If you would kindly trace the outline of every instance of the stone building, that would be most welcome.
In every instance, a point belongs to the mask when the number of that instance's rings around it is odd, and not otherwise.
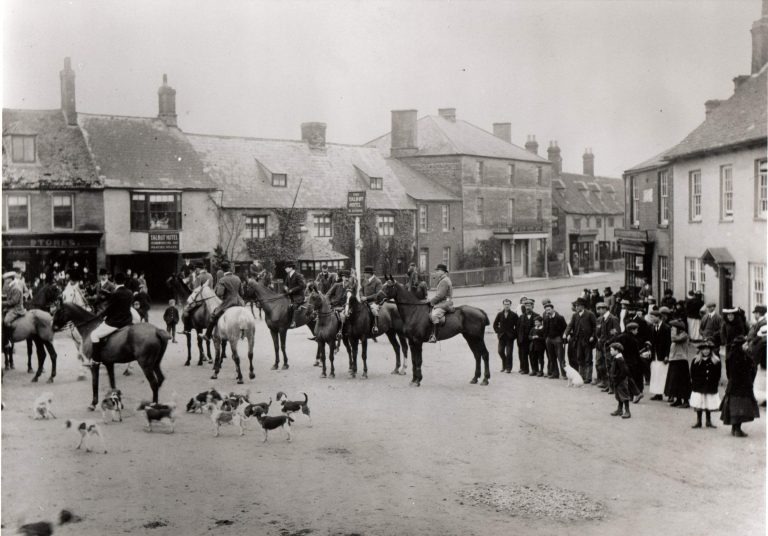
[[[391,112],[391,131],[367,144],[378,149],[382,154],[396,159],[437,183],[461,201],[463,228],[461,249],[469,249],[478,241],[494,237],[502,242],[502,264],[511,266],[515,277],[545,274],[551,212],[550,163],[536,154],[534,140],[528,150],[511,144],[511,123],[494,123],[493,134],[457,117],[455,108],[438,110],[438,115],[428,115],[418,119],[416,110],[396,110]]]

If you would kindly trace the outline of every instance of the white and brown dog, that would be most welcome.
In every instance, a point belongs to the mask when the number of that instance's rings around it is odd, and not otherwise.
[[[43,392],[35,401],[33,407],[33,418],[37,420],[42,419],[56,418],[51,409],[53,401],[53,395],[49,392]]]
[[[234,425],[239,427],[241,436],[245,434],[245,420],[241,414],[241,413],[236,410],[224,410],[217,408],[214,404],[210,403],[205,406],[211,417],[214,427],[214,436],[218,438],[220,426],[224,424]]]
[[[222,400],[222,397],[215,388],[211,388],[198,394],[189,400],[186,407],[186,412],[198,412],[202,413],[205,405],[209,403],[220,404]]]
[[[121,413],[124,407],[121,396],[122,396],[120,389],[113,389],[108,391],[104,399],[101,404],[101,408],[103,421],[105,423],[109,422],[107,419],[107,413],[111,413],[111,421],[114,422],[117,415],[117,421],[122,422],[122,415]]]
[[[268,432],[279,428],[283,428],[287,435],[287,441],[291,442],[292,438],[290,428],[292,422],[294,422],[292,418],[288,415],[274,416],[269,416],[262,414],[258,414],[256,417],[264,432],[264,437],[263,442],[266,442],[268,438]]]
[[[79,449],[85,442],[85,448],[86,452],[91,452],[91,448],[89,445],[91,439],[98,438],[105,455],[107,451],[102,433],[98,424],[94,421],[88,420],[80,421],[67,419],[66,424],[66,428],[74,428],[80,435],[80,441],[76,448]]]
[[[145,428],[145,431],[152,432],[152,423],[155,422],[161,423],[166,422],[170,425],[169,433],[173,433],[175,426],[175,414],[176,404],[172,402],[168,404],[151,403],[147,401],[142,401],[136,411],[144,411],[147,421]]]
[[[281,403],[282,408],[281,410],[284,414],[289,416],[296,412],[300,412],[308,417],[310,427],[312,423],[309,406],[308,405],[308,397],[306,393],[301,393],[305,396],[305,401],[291,401],[287,399],[287,395],[283,392],[278,392],[276,396],[277,401]]]

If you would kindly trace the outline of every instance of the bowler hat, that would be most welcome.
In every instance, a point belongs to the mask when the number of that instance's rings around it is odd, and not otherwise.
[[[448,272],[448,269],[446,265],[444,264],[437,264],[435,270],[440,270],[446,272]]]
[[[542,305],[545,306],[552,303],[550,299],[548,298],[544,298],[542,301]]]
[[[756,305],[753,310],[753,313],[756,313],[761,315],[765,315],[768,311],[768,310],[765,305]]]
[[[364,267],[363,273],[369,274],[373,274],[374,272],[374,267],[369,265]]]
[[[607,304],[603,302],[600,302],[596,304],[596,309],[606,309],[608,308]]]
[[[291,261],[287,261],[284,265],[285,268],[291,268],[295,269],[296,267],[296,266],[295,262]]]
[[[343,269],[342,269],[338,271],[339,278],[340,277],[349,277],[350,275],[350,274],[349,270]]]
[[[627,330],[634,329],[639,329],[639,324],[638,324],[635,322],[630,322],[625,326]]]
[[[577,298],[574,303],[576,305],[580,305],[586,307],[588,306],[588,301],[583,298]]]
[[[664,306],[663,306],[659,308],[659,313],[662,314],[670,314],[671,312],[671,311],[668,307]]]

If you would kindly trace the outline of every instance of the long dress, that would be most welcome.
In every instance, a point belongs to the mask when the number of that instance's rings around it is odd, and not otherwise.
[[[754,360],[744,352],[740,345],[736,344],[732,348],[726,363],[726,371],[728,378],[728,382],[723,400],[720,407],[721,419],[726,425],[730,425],[753,421],[755,418],[759,418],[759,407],[753,391],[753,383],[756,371]]]
[[[691,395],[691,380],[688,359],[688,351],[689,347],[688,336],[684,331],[672,337],[672,344],[670,349],[669,362],[669,366],[664,388],[664,395],[671,398],[678,398],[684,400],[688,400]]]

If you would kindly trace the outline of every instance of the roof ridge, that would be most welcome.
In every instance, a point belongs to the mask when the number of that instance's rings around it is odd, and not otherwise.
[[[250,136],[215,134],[192,132],[184,132],[185,135],[190,136],[213,138],[254,141],[267,141],[293,143],[307,145],[307,142],[303,140],[276,138],[270,138]],[[371,150],[375,150],[375,148],[364,145],[360,145],[348,143],[330,142],[326,142],[326,146],[343,147],[347,147]]]
[[[111,118],[134,119],[148,120],[157,121],[162,121],[159,117],[136,116],[113,114],[102,114],[83,112],[77,112],[77,116],[87,116],[92,117]]]

